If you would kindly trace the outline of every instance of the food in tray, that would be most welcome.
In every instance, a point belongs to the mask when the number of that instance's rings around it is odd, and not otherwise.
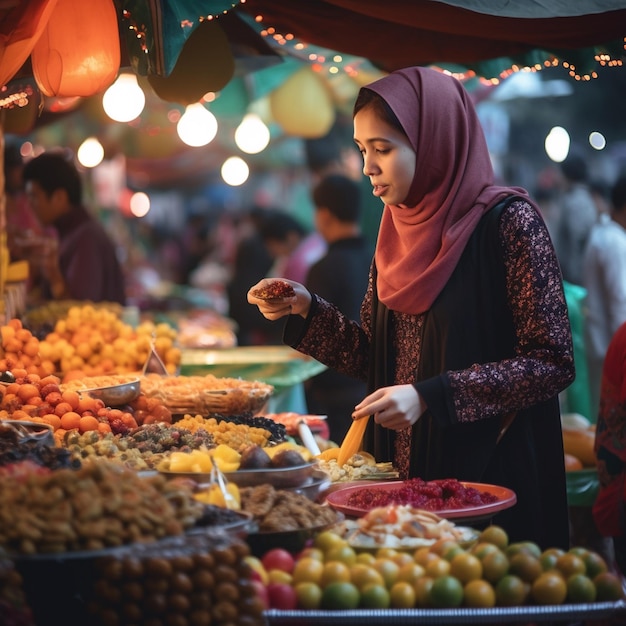
[[[479,534],[474,529],[460,526],[431,512],[405,505],[389,505],[391,506],[374,508],[363,517],[356,520],[345,520],[331,529],[345,539],[351,547],[369,549],[385,548],[410,549],[433,545],[436,541],[444,539],[467,545],[476,539]]]
[[[171,376],[165,377],[153,374],[147,374],[141,378],[141,390],[146,396],[159,398],[172,412],[177,414],[194,413],[217,415],[238,415],[255,412],[261,409],[273,392],[274,386],[258,381],[247,381],[235,378],[217,377],[210,374],[203,376]]]
[[[339,448],[335,448],[324,451],[318,461],[320,468],[328,473],[333,483],[348,482],[359,480],[377,480],[398,479],[398,473],[390,462],[381,462],[377,463],[372,455],[366,452],[361,451],[349,458],[347,462],[340,466],[336,458],[328,458],[331,455],[326,455],[327,459],[323,457],[325,453],[329,453],[338,452]]]
[[[286,298],[290,298],[296,296],[294,289],[290,284],[283,280],[272,280],[271,282],[267,281],[261,286],[252,290],[251,295],[257,298],[267,301],[280,300]]]

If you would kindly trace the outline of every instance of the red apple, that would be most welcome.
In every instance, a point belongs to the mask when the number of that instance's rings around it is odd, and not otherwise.
[[[270,603],[269,599],[268,590],[266,586],[261,581],[253,578],[250,582],[254,588],[257,595],[261,600],[263,604],[265,610],[270,608]]]
[[[294,588],[290,585],[285,583],[270,583],[267,587],[267,593],[269,601],[269,607],[281,610],[294,610],[297,606],[297,595]]]
[[[282,548],[274,548],[264,554],[261,559],[261,563],[267,572],[274,569],[278,569],[291,574],[293,572],[295,561],[290,552]]]

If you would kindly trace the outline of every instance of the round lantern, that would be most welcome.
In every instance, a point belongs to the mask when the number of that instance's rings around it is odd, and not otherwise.
[[[120,46],[117,16],[114,3],[109,0],[58,0],[47,25],[32,51],[31,58],[33,74],[39,88],[44,95],[68,97],[73,96],[90,96],[100,92],[111,84],[119,71],[120,61]]]
[[[234,74],[235,64],[231,48],[226,35],[216,20],[205,20],[196,27],[185,43],[171,73],[167,76],[149,75],[148,80],[157,96],[166,101],[187,105],[197,103],[206,93],[219,91],[230,81]]]
[[[270,101],[271,111],[275,122],[281,126],[286,134],[307,138],[314,138],[323,136],[330,130],[335,118],[335,113],[331,96],[322,78],[307,65],[294,73],[279,87],[270,94]]]

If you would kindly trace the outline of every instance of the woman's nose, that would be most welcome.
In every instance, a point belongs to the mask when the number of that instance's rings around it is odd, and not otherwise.
[[[364,156],[363,165],[363,172],[365,176],[370,176],[378,171],[378,168],[375,162],[375,160],[368,156]]]

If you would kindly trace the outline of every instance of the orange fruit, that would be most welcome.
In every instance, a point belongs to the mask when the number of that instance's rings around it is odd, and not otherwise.
[[[74,412],[73,409],[70,404],[62,401],[55,405],[55,414],[61,417],[66,413],[70,412]]]
[[[352,566],[356,561],[356,553],[354,549],[345,543],[344,545],[335,546],[326,551],[325,555],[325,559],[327,562],[334,561],[339,561]]]
[[[415,606],[416,596],[413,585],[405,581],[398,581],[392,585],[389,591],[390,597],[390,606],[394,608],[412,608]]]
[[[396,582],[400,568],[392,559],[376,559],[372,565],[381,575],[388,589]]]
[[[449,574],[450,570],[450,562],[443,558],[438,558],[437,560],[431,561],[427,563],[424,569],[427,576],[435,579]]]
[[[556,568],[563,576],[566,579],[575,574],[584,574],[586,571],[585,563],[582,557],[570,552],[567,552],[557,558],[555,565]]]
[[[79,418],[79,431],[82,433],[89,431],[98,430],[99,426],[99,421],[94,416],[86,415]]]
[[[309,557],[305,557],[296,562],[292,575],[294,585],[303,582],[312,582],[316,584],[320,583],[324,569],[324,565],[320,560]]]
[[[43,422],[52,426],[55,431],[61,427],[61,418],[54,414],[49,413],[42,416]]]
[[[509,561],[505,554],[497,548],[495,548],[495,552],[489,552],[481,559],[483,570],[483,578],[487,581],[494,584],[509,572]]]
[[[548,548],[542,552],[539,560],[544,570],[545,571],[556,568],[556,560],[566,552],[559,548]]]
[[[333,561],[324,564],[324,567],[321,579],[321,586],[325,587],[334,582],[349,582],[351,578],[349,567],[344,563],[337,561]]]
[[[361,591],[366,587],[370,585],[380,585],[384,586],[385,582],[381,573],[376,569],[370,565],[358,563],[352,566],[350,573],[351,577],[350,581]]]
[[[298,607],[303,609],[312,610],[318,609],[321,603],[322,591],[319,586],[312,582],[301,582],[295,585],[295,590]]]
[[[496,596],[494,588],[485,580],[475,579],[467,583],[464,588],[464,605],[469,607],[480,608],[490,608],[495,606],[496,602]]]
[[[435,579],[427,576],[423,576],[414,582],[413,586],[415,594],[415,606],[417,607],[424,608],[432,606],[430,603],[430,592]]]
[[[490,525],[481,531],[478,540],[480,542],[492,543],[502,550],[505,550],[509,542],[508,534],[504,529],[496,525]]]
[[[71,407],[75,411],[79,408],[80,396],[76,391],[72,390],[65,390],[61,393],[62,401],[67,402]]]
[[[425,571],[423,567],[413,561],[400,566],[399,573],[398,571],[397,581],[403,581],[408,582],[412,584],[418,579],[424,575]]]
[[[532,583],[531,592],[531,596],[536,603],[542,605],[555,605],[562,604],[565,600],[567,596],[567,586],[563,577],[557,571],[553,570],[544,572]]]
[[[615,574],[608,572],[604,572],[597,575],[593,580],[597,593],[597,602],[612,601],[623,599],[624,595],[621,579]]]
[[[465,584],[472,580],[481,579],[483,572],[483,567],[481,561],[475,556],[466,552],[461,552],[452,558],[450,565],[450,574],[459,580],[463,584]]]
[[[81,416],[77,413],[70,410],[62,413],[60,417],[61,423],[61,427],[66,430],[79,429],[80,425]],[[56,411],[55,412],[58,416],[60,412]]]
[[[543,568],[539,559],[531,554],[521,551],[509,558],[509,573],[520,577],[523,581],[531,583],[533,581],[543,572]]]

